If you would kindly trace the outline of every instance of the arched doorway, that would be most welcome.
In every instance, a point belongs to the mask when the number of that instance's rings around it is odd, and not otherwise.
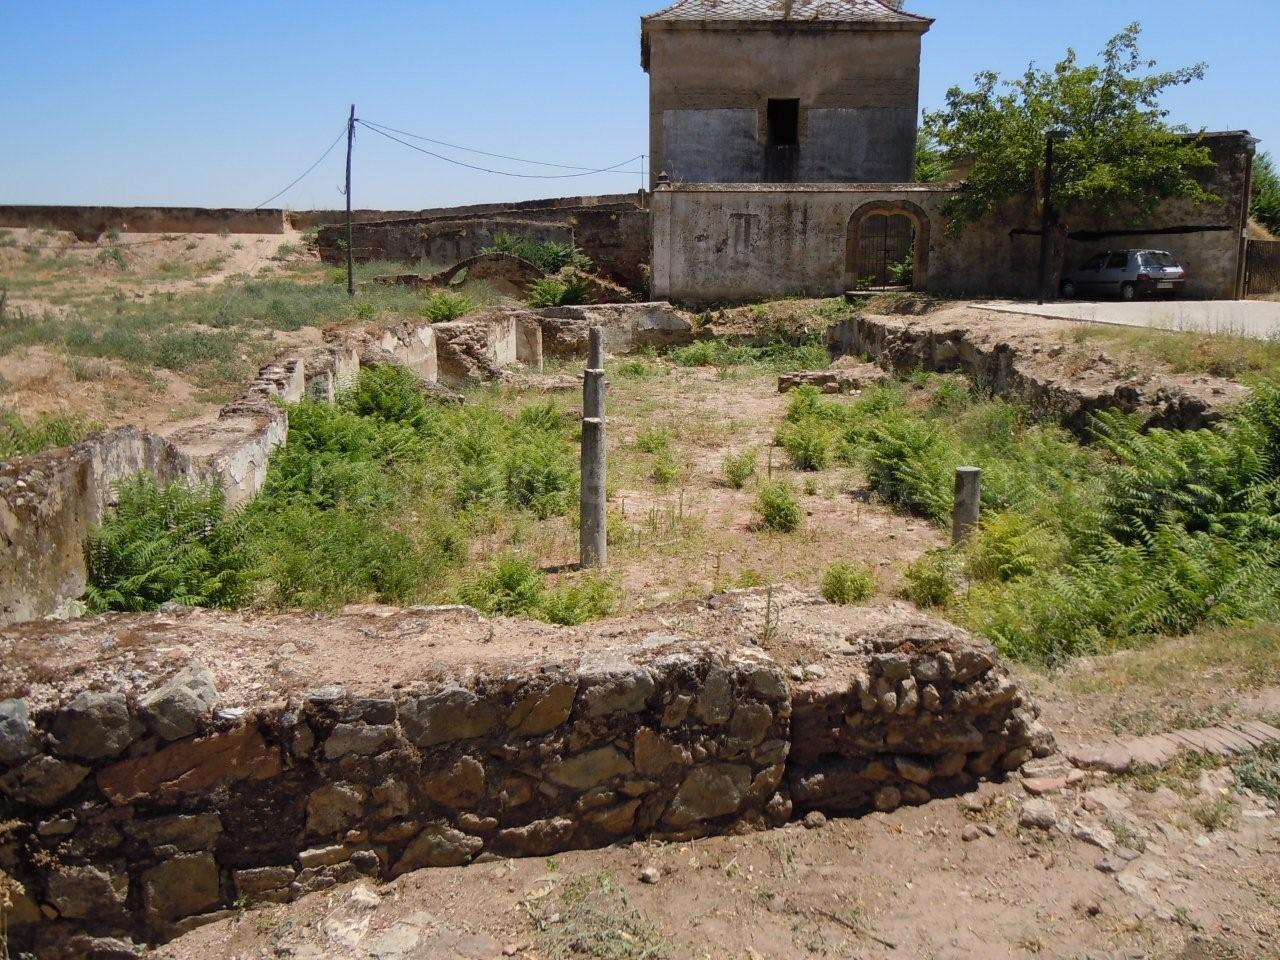
[[[908,201],[888,202],[878,201],[863,205],[850,218],[847,246],[847,285],[852,288],[905,286],[914,289],[922,288],[927,277],[929,241],[929,218],[922,208]]]

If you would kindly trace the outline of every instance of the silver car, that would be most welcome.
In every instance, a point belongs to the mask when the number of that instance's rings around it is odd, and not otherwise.
[[[1183,289],[1186,281],[1186,270],[1169,252],[1145,249],[1114,250],[1097,254],[1075,269],[1064,272],[1061,288],[1062,295],[1069,298],[1103,295],[1116,295],[1127,302],[1148,296],[1176,297]]]

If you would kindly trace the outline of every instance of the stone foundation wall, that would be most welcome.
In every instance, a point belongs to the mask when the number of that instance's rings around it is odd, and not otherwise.
[[[854,814],[924,803],[1053,752],[1053,742],[1028,695],[999,663],[995,651],[956,628],[899,605],[865,608],[833,607],[806,593],[784,590],[779,598],[742,590],[643,616],[567,630],[483,617],[463,607],[261,617],[203,611],[111,616],[73,624],[30,625],[0,633],[0,653],[16,666],[1,686],[0,740],[0,886],[15,880],[23,889],[8,913],[11,945],[48,957],[73,957],[70,938],[82,935],[164,940],[251,903],[284,901],[362,876],[387,879],[421,868],[595,847],[647,837],[672,841],[778,825],[807,810]],[[333,663],[332,649],[398,664],[390,676]],[[779,646],[754,643],[761,616],[775,618]],[[281,659],[284,638],[301,646]]]
[[[384,696],[352,695],[337,687],[318,689],[259,710],[220,710],[211,673],[197,662],[152,691],[87,692],[31,717],[25,700],[0,701],[0,868],[25,888],[8,915],[11,945],[62,958],[66,938],[78,932],[159,941],[226,914],[238,903],[279,902],[364,875],[389,878],[423,867],[463,865],[479,858],[540,855],[645,836],[680,839],[785,821],[790,809],[783,787],[792,709],[784,673],[764,655],[655,636],[639,647],[597,650],[564,661],[536,663],[516,672],[477,670],[405,688],[389,684]]]
[[[971,790],[980,779],[999,772],[1016,770],[1029,760],[1052,753],[1052,736],[1038,721],[1038,712],[1025,691],[999,667],[993,650],[956,643],[954,628],[917,627],[910,644],[894,639],[868,641],[867,659],[851,674],[805,683],[793,691],[792,748],[786,781],[796,810],[854,814],[890,810]]]
[[[1220,397],[1217,403],[1158,382],[1131,382],[1091,390],[1032,375],[1020,368],[1018,351],[1006,342],[983,344],[964,327],[939,328],[912,322],[912,318],[857,315],[834,324],[827,332],[828,346],[835,355],[870,357],[888,370],[905,375],[920,369],[932,372],[957,372],[965,374],[979,390],[1024,404],[1043,417],[1057,421],[1082,436],[1088,436],[1092,414],[1099,410],[1122,410],[1128,413],[1143,413],[1149,426],[1176,429],[1200,429],[1221,420],[1223,410],[1244,394],[1239,385],[1229,385],[1234,392]]]

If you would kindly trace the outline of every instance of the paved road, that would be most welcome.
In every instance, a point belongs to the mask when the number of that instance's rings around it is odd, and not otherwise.
[[[991,301],[979,305],[994,311],[1050,318],[1175,331],[1228,334],[1259,339],[1280,339],[1280,302],[1251,300],[1247,301],[1143,301],[1132,303],[1113,301],[1088,302],[1082,301],[1066,301],[1042,305],[1012,301]]]

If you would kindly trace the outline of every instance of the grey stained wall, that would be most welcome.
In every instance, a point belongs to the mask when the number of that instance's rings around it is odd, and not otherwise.
[[[1029,201],[951,234],[943,209],[955,185],[889,184],[681,184],[662,185],[653,195],[653,296],[690,303],[737,302],[797,294],[832,296],[851,288],[866,272],[857,262],[857,225],[871,212],[901,212],[916,223],[916,288],[945,296],[986,295],[1027,296],[1034,293],[1039,244],[1037,210]],[[1254,142],[1246,133],[1207,134],[1216,164],[1201,179],[1220,200],[1197,207],[1184,201],[1164,202],[1151,211],[1066,211],[1070,234],[1066,262],[1079,263],[1099,249],[1151,248],[1171,250],[1189,269],[1189,297],[1222,299],[1238,297],[1242,270],[1242,230],[1249,192],[1248,159]]]
[[[649,26],[652,171],[678,182],[860,182],[889,183],[910,180],[913,170],[922,35],[917,30],[858,30],[846,24]],[[799,146],[773,149],[767,143],[767,105],[770,98],[800,100]]]

